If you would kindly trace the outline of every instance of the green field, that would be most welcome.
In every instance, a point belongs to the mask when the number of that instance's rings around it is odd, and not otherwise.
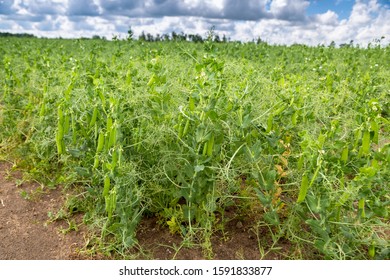
[[[25,180],[36,180],[49,189],[60,185],[73,194],[58,217],[71,216],[75,209],[83,214],[83,220],[99,237],[104,254],[118,254],[122,257],[131,258],[128,254],[137,244],[136,230],[143,217],[157,217],[160,224],[183,238],[183,246],[201,245],[205,258],[213,258],[212,238],[216,232],[224,230],[224,214],[226,209],[233,209],[242,216],[252,216],[256,227],[262,227],[275,249],[282,240],[306,254],[292,254],[284,258],[353,259],[389,259],[390,155],[389,117],[390,113],[390,46],[345,47],[272,46],[265,43],[163,42],[46,39],[26,38],[0,38],[0,159],[14,162],[14,167],[23,170]]]

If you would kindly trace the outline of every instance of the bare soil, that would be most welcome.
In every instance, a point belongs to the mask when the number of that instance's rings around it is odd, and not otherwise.
[[[66,220],[52,221],[47,213],[57,213],[65,201],[66,195],[59,187],[55,189],[45,189],[34,183],[24,183],[20,185],[15,184],[21,175],[16,172],[10,173],[10,164],[0,163],[0,260],[45,260],[52,259],[56,260],[81,259],[111,259],[117,257],[111,256],[104,256],[95,252],[88,253],[88,244],[90,240],[90,233],[82,221],[82,215],[73,217],[77,226],[69,231],[69,224]],[[156,217],[144,217],[138,228],[137,234],[138,246],[130,252],[139,259],[179,259],[192,260],[209,258],[216,259],[277,259],[284,255],[288,255],[292,249],[289,243],[279,242],[278,252],[271,252],[264,256],[260,255],[259,244],[264,248],[270,247],[266,229],[256,228],[253,217],[238,217],[234,209],[225,213],[224,231],[215,230],[211,239],[211,244],[212,251],[206,251],[194,242],[187,246],[181,246],[183,239],[179,234],[172,234],[166,226],[161,226]]]
[[[70,232],[66,235],[61,232],[69,226],[63,221],[50,223],[48,215],[49,212],[57,213],[63,202],[64,196],[59,188],[53,190],[43,189],[37,184],[24,184],[17,186],[15,182],[20,175],[14,172],[9,180],[8,177],[9,164],[0,163],[0,259],[5,260],[26,260],[73,259],[77,257],[77,248],[83,246],[84,242],[83,230]],[[24,192],[25,198],[21,197]]]

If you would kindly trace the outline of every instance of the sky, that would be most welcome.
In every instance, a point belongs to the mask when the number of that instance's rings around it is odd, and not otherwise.
[[[383,37],[382,44],[390,44],[390,0],[234,0],[84,0],[51,0],[0,0],[0,32],[23,33],[33,34],[39,37],[58,37],[69,38],[103,36],[110,40],[114,36],[125,39],[130,26],[137,38],[143,31],[154,35],[175,32],[205,36],[212,26],[220,36],[224,35],[232,40],[249,41],[259,38],[271,44],[282,44],[289,45],[297,43],[310,45],[329,44],[333,41],[337,44],[353,42],[362,46],[375,42]]]

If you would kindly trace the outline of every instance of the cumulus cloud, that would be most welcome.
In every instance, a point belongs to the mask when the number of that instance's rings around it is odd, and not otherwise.
[[[199,34],[204,36],[211,26],[215,26],[215,30],[221,35],[225,35],[234,40],[250,40],[259,37],[270,43],[284,44],[301,43],[316,45],[321,43],[328,44],[332,41],[343,43],[353,40],[357,43],[365,44],[390,33],[390,8],[384,4],[389,1],[371,0],[353,0],[353,6],[348,16],[341,16],[335,8],[340,1],[336,0],[326,12],[308,14],[307,10],[313,1],[303,0],[146,0],[50,0],[0,0],[0,31],[15,32],[30,32],[39,36],[58,37],[71,37],[99,35],[109,38],[116,35],[125,37],[130,25],[137,36],[143,31],[154,35],[174,32],[178,33]]]
[[[99,6],[92,1],[68,0],[68,8],[67,13],[72,16],[95,16],[99,14]]]
[[[369,23],[371,19],[371,16],[377,12],[379,7],[377,1],[370,1],[369,3],[363,2],[365,1],[358,0],[354,6],[353,6],[351,14],[349,18],[349,23],[355,25],[361,25]]]
[[[63,2],[58,2],[52,1],[48,6],[48,1],[42,0],[29,0],[31,1],[25,3],[23,2],[21,3],[21,7],[25,8],[29,13],[37,15],[55,15],[60,14],[64,12],[64,7]]]
[[[129,12],[135,13],[136,14],[135,10],[139,9],[138,8],[142,9],[142,8],[144,1],[140,0],[134,0],[130,1],[124,0],[100,0],[99,3],[101,8],[103,9],[104,13],[115,14],[129,14]]]
[[[242,20],[257,20],[263,18],[269,18],[270,14],[266,10],[266,6],[268,1],[261,1],[263,0],[258,1],[246,0],[242,1],[230,0],[225,0],[223,8],[223,18]]]
[[[280,19],[290,21],[304,21],[306,18],[306,9],[309,5],[310,3],[309,1],[301,0],[274,0],[271,2],[270,9],[271,13],[278,19]]]
[[[319,24],[324,25],[330,25],[335,26],[337,25],[339,21],[338,19],[338,15],[333,11],[328,10],[326,13],[316,15],[315,17],[315,21]]]
[[[243,0],[239,1],[235,0],[185,0],[181,1],[171,0],[156,0],[136,1],[114,0],[105,1],[101,0],[100,4],[104,12],[133,17],[151,17],[174,16],[194,16],[208,18],[223,18],[237,20],[257,20],[257,19],[269,17],[269,13],[266,12],[266,5],[269,0]]]

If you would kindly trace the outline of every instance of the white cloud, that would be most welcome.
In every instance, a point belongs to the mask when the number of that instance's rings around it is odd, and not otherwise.
[[[325,13],[308,16],[306,12],[309,2],[305,0],[186,0],[179,1],[173,0],[92,0],[88,1],[76,0],[61,1],[57,0],[48,1],[40,0],[0,0],[0,31],[13,32],[28,32],[47,37],[71,37],[99,35],[110,38],[114,35],[120,35],[123,39],[127,34],[128,27],[131,26],[137,36],[143,31],[154,35],[174,32],[181,33],[205,35],[212,25],[221,36],[224,34],[234,40],[251,40],[260,37],[270,43],[284,44],[301,43],[316,45],[321,43],[328,44],[332,41],[339,43],[347,43],[354,39],[354,43],[367,44],[384,35],[390,34],[390,9],[377,0],[356,0],[351,11],[349,18],[340,20],[336,11],[329,10]],[[388,37],[386,42],[390,42]]]
[[[270,5],[270,11],[276,18],[286,20],[297,21],[301,21],[305,20],[306,16],[306,12],[305,11],[307,7],[308,7],[310,3],[309,1],[301,0],[273,0]]]
[[[55,15],[63,13],[65,11],[64,2],[58,2],[52,1],[49,6],[46,0],[30,0],[27,5],[23,3],[22,1],[21,6],[25,8],[29,13],[39,15]]]
[[[351,14],[349,18],[349,23],[353,25],[357,25],[366,24],[370,22],[371,17],[370,12],[371,14],[372,10],[370,6],[361,1],[357,1],[355,5],[353,6]]]
[[[321,25],[332,25],[334,26],[338,24],[338,15],[333,11],[328,10],[326,13],[316,15],[315,18],[316,22]]]
[[[70,15],[83,16],[94,16],[99,14],[99,6],[93,1],[88,1],[72,0],[68,0],[68,9],[67,13]]]

